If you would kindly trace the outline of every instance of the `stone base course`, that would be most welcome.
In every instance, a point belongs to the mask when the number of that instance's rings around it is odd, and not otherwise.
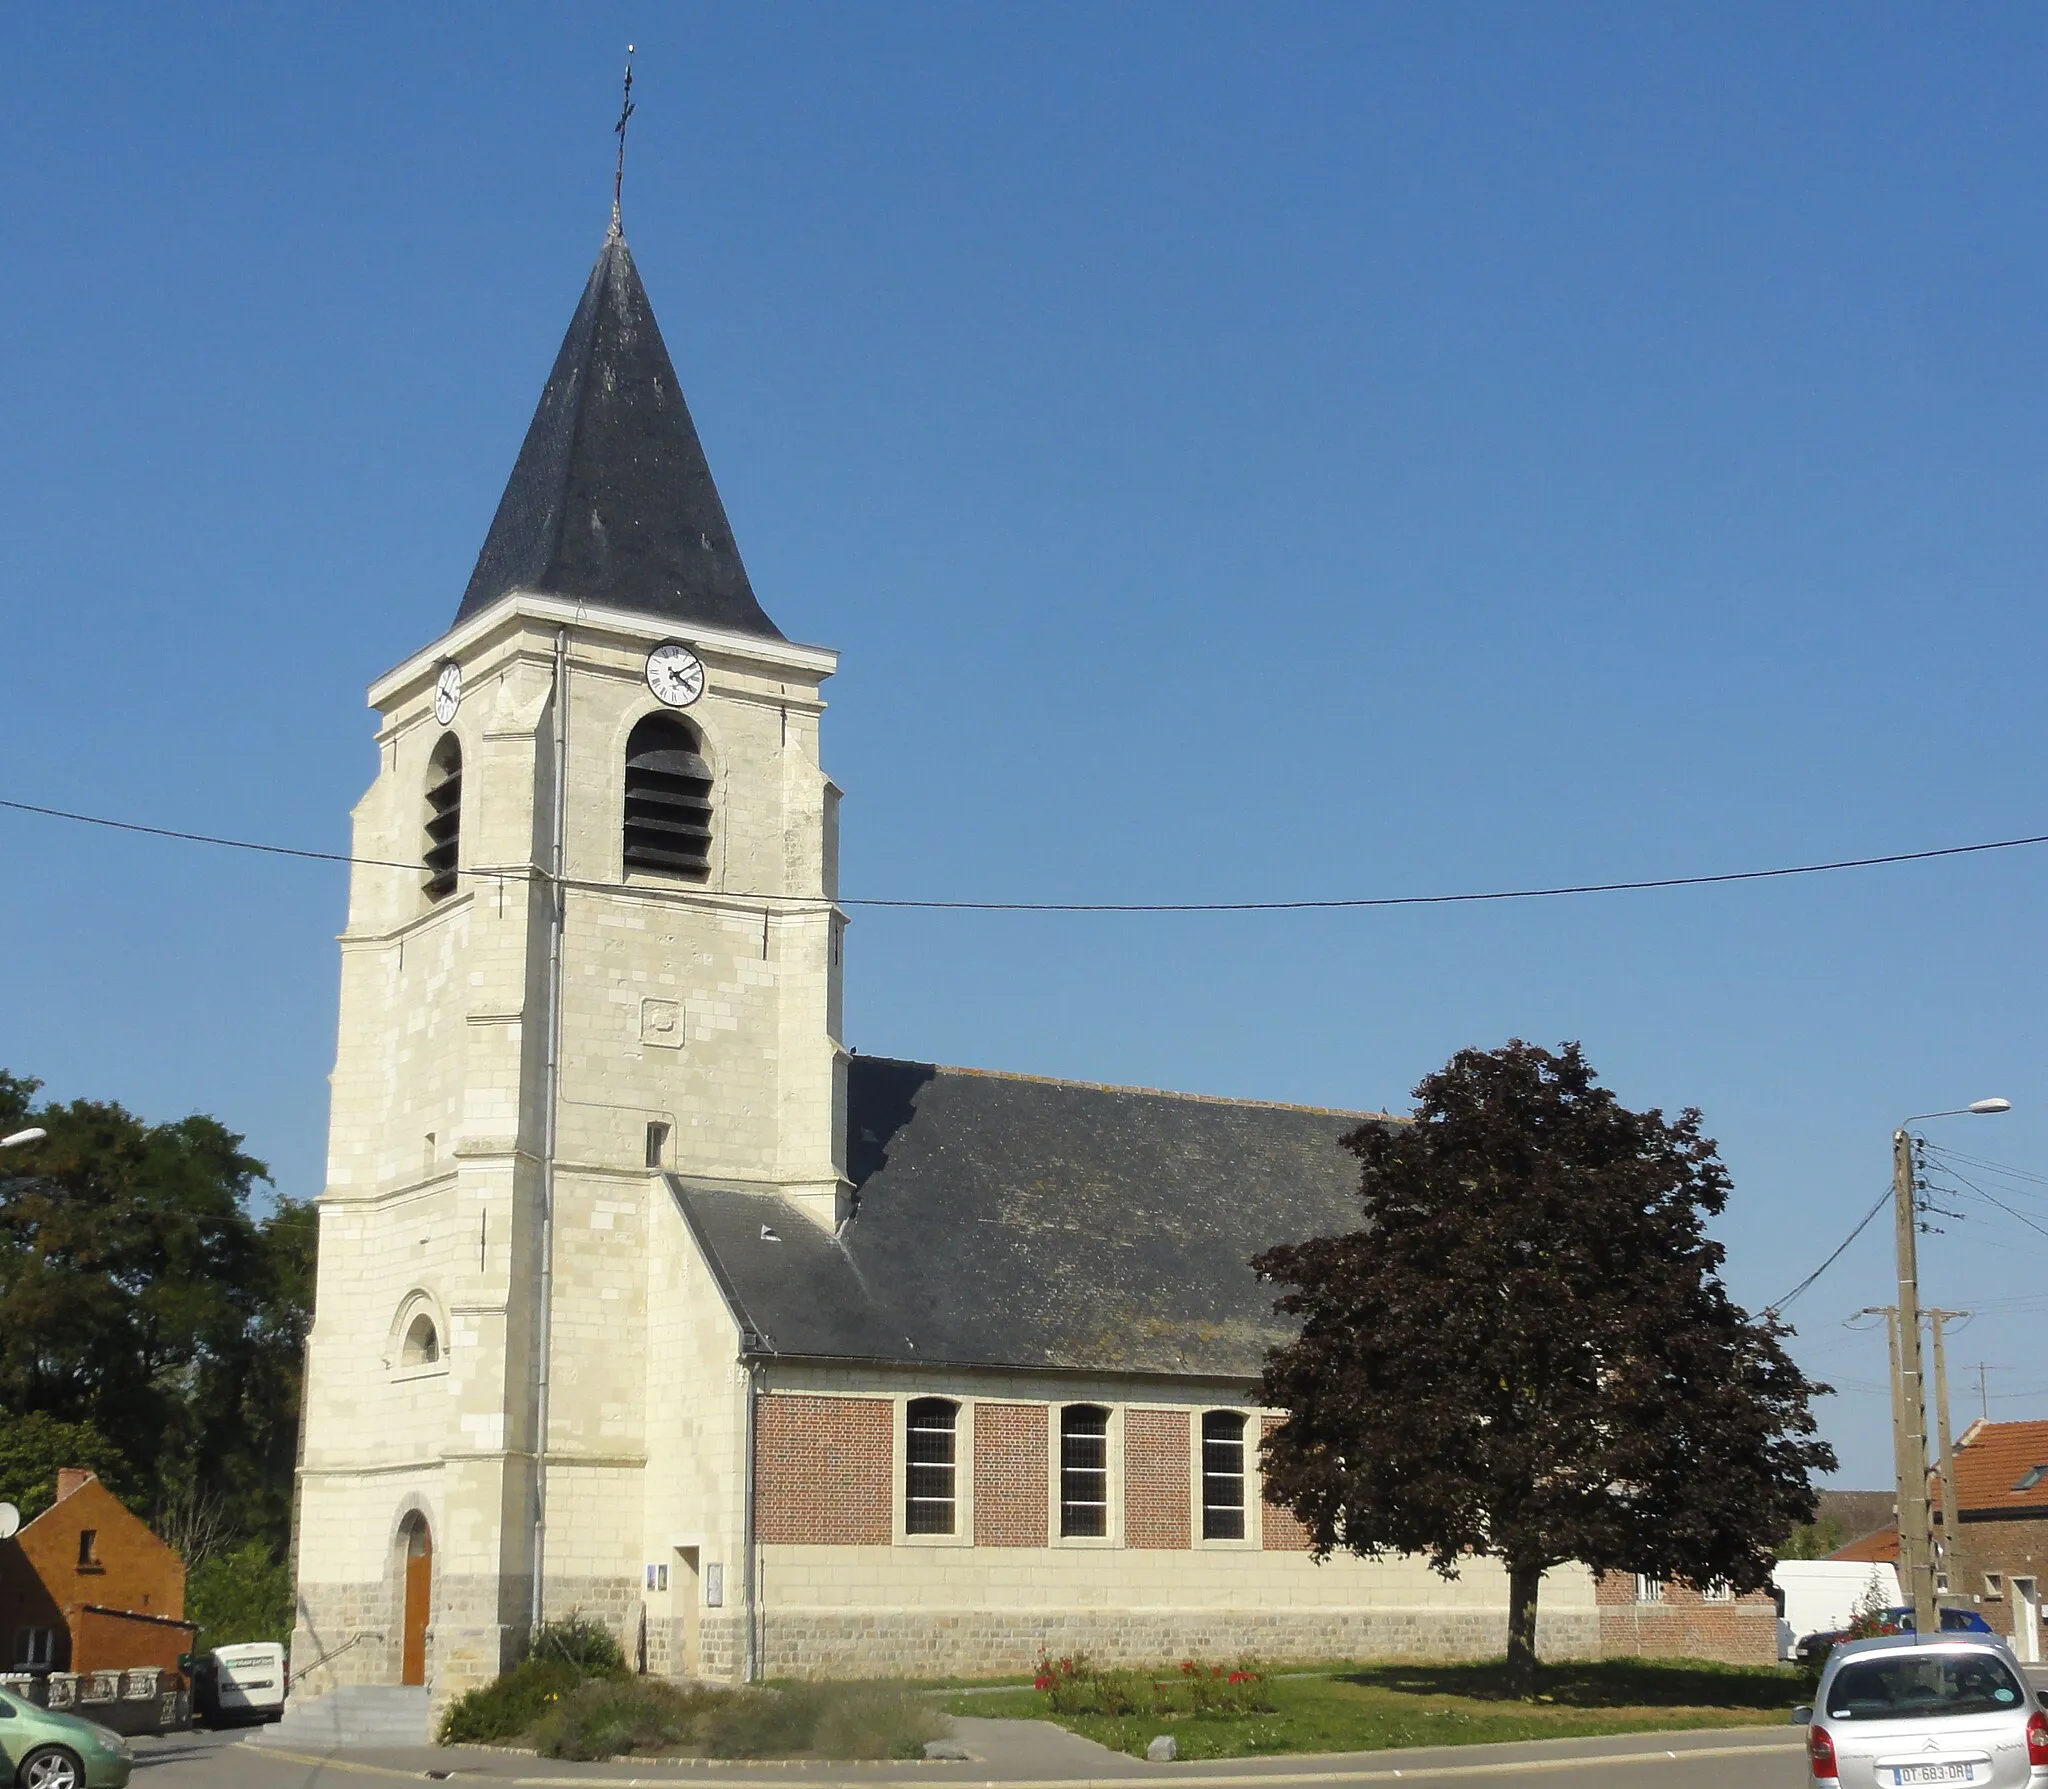
[[[868,1611],[769,1609],[762,1619],[762,1670],[767,1677],[997,1676],[1029,1671],[1041,1657],[1083,1654],[1101,1665],[1169,1664],[1189,1657],[1219,1664],[1251,1657],[1269,1665],[1350,1659],[1452,1659],[1494,1657],[1505,1649],[1506,1609],[1303,1611],[1210,1610]],[[1539,1648],[1551,1658],[1599,1656],[1600,1635],[1596,1610],[1583,1607],[1539,1618]]]

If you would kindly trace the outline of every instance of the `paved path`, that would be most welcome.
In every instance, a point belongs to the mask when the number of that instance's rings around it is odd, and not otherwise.
[[[1789,1789],[1804,1782],[1802,1733],[1787,1727],[1338,1755],[1314,1754],[1156,1766],[1112,1752],[1045,1722],[960,1719],[954,1734],[973,1761],[912,1764],[565,1763],[471,1748],[358,1749],[322,1757],[270,1745],[250,1746],[234,1735],[199,1733],[138,1742],[135,1789],[371,1789],[378,1783],[440,1781],[508,1789],[654,1788],[787,1789],[832,1785],[855,1789],[997,1785],[1002,1789],[1129,1789],[1134,1780],[1180,1781],[1206,1789],[1318,1789],[1350,1783],[1433,1782],[1487,1784],[1583,1782],[1607,1789]]]

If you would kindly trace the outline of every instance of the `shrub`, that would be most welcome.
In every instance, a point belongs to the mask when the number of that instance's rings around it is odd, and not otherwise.
[[[947,1723],[922,1696],[900,1685],[885,1683],[834,1685],[799,1683],[776,1689],[754,1689],[737,1693],[709,1715],[702,1728],[704,1749],[709,1756],[730,1759],[788,1757],[808,1753],[835,1760],[921,1759],[926,1741],[943,1735]]]
[[[811,1749],[820,1757],[833,1760],[921,1760],[927,1742],[943,1737],[949,1724],[924,1698],[898,1685],[876,1684],[844,1687],[826,1701],[811,1735]]]
[[[609,1630],[597,1622],[574,1612],[560,1621],[540,1623],[527,1643],[526,1658],[560,1661],[572,1665],[587,1675],[624,1673],[626,1666],[620,1646]]]
[[[520,1739],[558,1703],[585,1680],[578,1668],[564,1660],[528,1658],[488,1685],[470,1691],[454,1700],[443,1713],[435,1736],[439,1744],[502,1743]]]
[[[676,1686],[660,1679],[608,1675],[588,1677],[552,1706],[532,1728],[533,1743],[543,1757],[593,1762],[635,1751],[677,1750],[690,1746],[704,1718],[732,1698],[730,1692]]]

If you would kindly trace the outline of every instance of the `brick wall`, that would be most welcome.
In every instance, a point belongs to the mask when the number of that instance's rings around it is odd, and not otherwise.
[[[1279,1551],[1305,1551],[1310,1550],[1312,1538],[1308,1530],[1290,1511],[1267,1501],[1262,1509],[1262,1544],[1265,1549]],[[1268,1417],[1263,1422],[1262,1437],[1270,1437],[1284,1419]]]
[[[182,1561],[90,1474],[63,1474],[66,1495],[0,1546],[0,1642],[12,1663],[23,1626],[57,1629],[58,1667],[76,1670],[114,1669],[163,1663],[162,1635],[184,1630],[159,1629],[149,1622],[99,1623],[89,1644],[81,1638],[81,1624],[95,1621],[82,1612],[90,1604],[174,1622],[183,1616],[185,1571]],[[94,1537],[88,1551],[81,1552],[81,1536],[89,1530]],[[170,1646],[171,1663],[189,1641]]]
[[[2018,1641],[2014,1628],[2020,1612],[2009,1587],[2012,1576],[2034,1577],[2040,1594],[2048,1598],[2048,1520],[1970,1520],[1967,1511],[1961,1525],[1959,1555],[1952,1590],[1960,1597],[1977,1599],[1978,1610],[1993,1629]],[[1998,1575],[2000,1594],[1992,1598],[1985,1580],[1988,1573]],[[2039,1634],[2040,1656],[2048,1656],[2048,1626]]]
[[[1049,1411],[1042,1405],[978,1403],[974,1411],[974,1542],[977,1546],[1042,1547],[1048,1543],[1048,1453]]]
[[[1129,1547],[1183,1549],[1190,1545],[1190,1413],[1185,1410],[1130,1409],[1124,1417],[1124,1480],[1125,1544]]]
[[[1775,1605],[1769,1592],[1750,1593],[1725,1602],[1708,1601],[1696,1588],[1677,1582],[1664,1584],[1659,1602],[1637,1602],[1634,1573],[1605,1573],[1595,1577],[1602,1655],[1701,1659],[1735,1663],[1770,1664],[1777,1661],[1777,1625]]]
[[[893,1406],[888,1400],[771,1394],[759,1400],[756,1427],[756,1501],[758,1538],[763,1544],[889,1545],[892,1539],[893,1483]]]

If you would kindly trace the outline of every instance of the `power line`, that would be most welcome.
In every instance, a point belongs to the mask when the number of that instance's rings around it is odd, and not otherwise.
[[[1782,1298],[1765,1307],[1766,1314],[1775,1316],[1817,1281],[1857,1239],[1877,1214],[1894,1196],[1892,1189],[1886,1188],[1844,1239],[1818,1267]]]
[[[1943,1170],[1957,1180],[1968,1192],[1994,1206],[2029,1229],[2048,1238],[2048,1228],[2037,1222],[2031,1217],[1978,1187],[1951,1164],[1937,1163]]]
[[[1655,890],[1790,878],[2047,845],[2048,834],[1756,870],[1442,894],[1214,902],[1030,902],[840,896],[836,905],[854,907],[948,911],[1092,914],[1221,913],[1365,909],[1488,903]],[[416,871],[418,863],[373,859],[159,827],[0,798],[0,808],[147,836],[316,861]],[[748,892],[730,898],[819,906],[835,905],[824,897]],[[457,874],[500,879],[537,876],[540,872],[525,865],[502,868],[459,870]],[[571,886],[607,889],[611,884],[572,881]]]

